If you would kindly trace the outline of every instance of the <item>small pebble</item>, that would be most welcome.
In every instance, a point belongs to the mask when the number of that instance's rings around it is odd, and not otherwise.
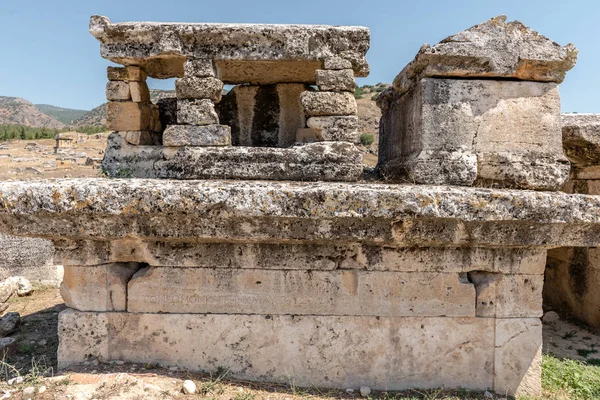
[[[560,316],[556,312],[552,311],[548,311],[550,312],[545,313],[542,319],[543,323],[550,324],[552,324],[560,320]]]
[[[125,361],[121,360],[115,360],[114,363],[116,365],[124,365],[125,363]]]
[[[490,392],[489,391],[485,391],[484,396],[485,398],[490,399],[494,399],[494,395]]]
[[[360,389],[360,393],[362,397],[368,397],[371,393],[371,389],[367,386],[361,386]]]
[[[183,384],[183,392],[186,394],[194,394],[196,391],[196,385],[193,381],[189,380],[185,380]]]
[[[41,340],[37,343],[41,346],[46,346],[47,344],[47,340],[43,339]]]
[[[19,376],[8,380],[7,384],[8,383],[10,385],[17,385],[22,383],[24,379],[23,377]]]
[[[348,388],[347,390],[346,388],[346,393],[350,393],[348,394],[354,393],[354,389]]]
[[[47,389],[46,386],[40,386],[40,388],[38,390],[38,394],[44,393]]]
[[[22,392],[22,399],[27,400],[32,399],[35,395],[35,387],[26,387]]]

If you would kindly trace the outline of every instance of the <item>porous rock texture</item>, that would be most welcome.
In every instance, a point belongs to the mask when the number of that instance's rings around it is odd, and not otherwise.
[[[584,179],[600,178],[600,173],[593,174],[600,164],[600,114],[562,114],[562,135],[564,151],[566,155],[573,165],[573,169],[572,173],[575,178]]]
[[[42,282],[52,284],[56,284],[58,279],[57,272],[57,268],[54,264],[54,249],[51,241],[34,238],[29,238],[0,235],[0,281],[15,276],[23,276],[32,281]]]

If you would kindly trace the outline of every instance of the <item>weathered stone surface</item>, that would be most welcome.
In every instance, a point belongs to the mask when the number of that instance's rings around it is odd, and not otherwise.
[[[600,164],[600,114],[562,114],[562,132],[564,152],[572,163],[576,170],[591,166]]]
[[[0,317],[0,338],[3,338],[14,332],[19,326],[21,322],[19,313],[15,312],[10,312]]]
[[[307,244],[317,242],[324,244],[359,243],[397,247],[402,246],[537,247],[548,248],[564,246],[596,247],[600,245],[600,199],[596,196],[574,195],[557,192],[542,192],[441,186],[437,187],[407,185],[289,182],[221,181],[185,182],[147,180],[76,179],[72,180],[0,182],[0,233],[24,236],[113,240],[128,237],[147,239],[201,242],[209,240]],[[346,143],[318,143],[298,147],[298,152],[314,162],[313,150],[337,156],[343,152],[323,152],[329,147]],[[246,149],[246,154],[256,162],[260,155],[274,150],[282,157],[278,164],[290,159],[296,149]],[[183,148],[160,154],[198,155],[198,163],[213,151],[208,148]],[[130,146],[139,155],[156,151],[146,146]],[[235,153],[241,148],[227,147],[215,149],[224,154]],[[347,174],[348,164],[337,162],[333,166],[343,165]],[[295,167],[306,175],[307,168]],[[119,163],[109,162],[108,166],[118,167]],[[204,167],[206,176],[214,171]],[[123,146],[127,143],[114,134]],[[315,179],[329,175],[318,173]],[[152,164],[162,164],[155,158]]]
[[[488,389],[494,386],[494,320],[485,318],[423,318],[290,316],[110,313],[88,313],[66,310],[59,315],[59,333],[58,368],[82,363],[88,357],[98,357],[100,361],[121,360],[138,363],[151,362],[166,365],[177,365],[186,369],[213,372],[219,367],[227,369],[231,378],[287,383],[292,379],[298,386],[322,387],[343,389],[365,385],[375,390],[397,390],[411,388],[457,388]]]
[[[308,88],[305,84],[290,84],[264,85],[260,86],[248,85],[235,86],[222,100],[216,107],[222,124],[231,126],[233,144],[237,146],[268,147],[288,147],[295,143],[297,130],[305,126],[305,120],[304,111],[300,103],[300,94]]]
[[[213,61],[209,58],[193,58],[185,61],[184,66],[184,75],[187,77],[213,77],[217,76],[214,65]]]
[[[209,99],[215,102],[220,102],[223,88],[223,82],[217,78],[211,77],[186,77],[184,78],[176,79],[175,83],[177,98],[180,99]]]
[[[304,91],[300,97],[301,103],[306,114],[310,116],[335,116],[356,115],[357,111],[356,101],[352,93],[342,92],[343,93],[327,92],[316,92]]]
[[[160,145],[161,142],[160,135],[153,132],[145,131],[128,131],[126,132],[118,132],[129,144],[134,145]]]
[[[177,104],[177,120],[178,124],[205,125],[210,125],[219,124],[219,118],[215,110],[214,103],[208,99],[198,99],[192,100],[178,99]]]
[[[336,70],[351,69],[353,64],[349,61],[345,59],[338,57],[329,57],[324,60],[324,66],[323,68],[327,70]]]
[[[131,94],[128,82],[118,81],[109,81],[106,86],[106,96],[107,100],[114,101],[126,101],[131,99]]]
[[[358,116],[332,116],[328,117],[312,117],[307,120],[307,126],[316,131],[317,138],[323,141],[347,141],[355,143],[359,143],[358,120]]]
[[[170,125],[177,125],[177,97],[160,98],[156,103],[159,109],[159,119],[162,127],[166,127]]]
[[[432,47],[426,44],[422,46],[414,60],[403,69],[393,82],[394,91],[400,94],[406,92],[416,85],[423,77],[467,77],[508,78],[521,80],[562,83],[566,73],[576,64],[578,51],[572,43],[563,47],[536,32],[518,21],[506,22],[506,16],[499,16],[449,37]]]
[[[137,272],[129,282],[127,312],[156,313],[236,314],[242,310],[247,314],[363,316],[428,316],[475,317],[475,288],[464,275],[461,279],[457,273],[452,274],[416,272],[412,273],[353,271],[281,271],[273,270],[182,268],[149,267]],[[541,289],[538,297],[541,303]]]
[[[203,243],[160,241],[145,241],[129,238],[110,241],[72,240],[55,240],[56,258],[66,265],[96,265],[117,262],[135,262],[158,266],[208,268],[327,271],[336,269],[353,270],[411,272],[466,273],[472,271],[484,271],[502,274],[543,274],[546,266],[546,250],[516,249],[455,248],[419,247],[406,247],[394,248],[355,244],[337,245],[315,244],[257,243]]]
[[[67,306],[78,310],[89,311],[127,311],[127,284],[129,280],[139,268],[139,264],[131,263],[129,264],[110,264],[95,266],[64,266],[64,277],[60,287],[61,295]]]
[[[0,281],[4,280],[12,276],[23,276],[32,281],[56,284],[58,279],[57,274],[57,268],[54,264],[54,249],[51,241],[40,239],[8,236],[0,235]],[[0,303],[4,303],[10,296],[2,295],[5,291],[0,288]],[[7,293],[13,294],[12,291],[7,288]]]
[[[320,90],[325,91],[346,91],[353,92],[356,86],[353,70],[349,69],[345,69],[341,70],[316,70],[316,83]]]
[[[560,102],[557,86],[551,83],[480,80],[438,79],[428,78],[420,81],[414,90],[402,96],[390,96],[388,92],[380,102],[384,113],[380,124],[379,169],[385,178],[418,183],[470,185],[476,183],[488,185],[491,181],[497,185],[540,190],[558,190],[568,177],[569,164],[562,151],[560,120]]]
[[[129,82],[133,81],[140,82],[144,82],[146,79],[146,75],[144,71],[140,68],[135,66],[128,66],[126,67],[107,67],[107,74],[109,81],[122,81]]]
[[[115,131],[144,131],[149,129],[150,119],[151,110],[149,106],[140,103],[128,102],[109,102],[106,106],[106,115],[108,128]]]
[[[129,145],[117,135],[110,135],[103,162],[103,166],[108,173],[118,175],[118,170],[128,170],[135,178],[194,179],[218,178],[225,179],[313,180],[334,181],[356,181],[363,176],[362,156],[359,150],[352,144],[340,142],[324,142],[286,148],[228,147],[184,147],[178,148],[164,147],[144,148]]]
[[[314,84],[314,71],[321,68],[325,60],[334,57],[340,57],[350,62],[357,77],[368,76],[369,68],[365,56],[370,44],[370,33],[368,28],[318,25],[273,25],[241,24],[175,23],[149,23],[141,22],[113,23],[106,17],[94,16],[90,18],[90,31],[101,43],[101,56],[114,62],[127,65],[142,65],[149,76],[156,78],[183,77],[183,65],[187,58],[210,58],[215,62],[225,83],[265,83],[292,82],[286,74],[289,70],[303,82]]]
[[[129,82],[129,85],[131,96],[132,101],[138,103],[148,103],[150,100],[150,93],[146,82]]]
[[[477,293],[477,303],[476,316],[481,317],[510,318],[531,317],[541,317],[543,313],[542,308],[542,290],[544,282],[543,274],[531,275],[524,274],[520,275],[494,273],[478,271],[469,272],[469,278],[475,286]]]
[[[541,396],[542,331],[542,325],[539,318],[530,318],[524,319],[513,318],[509,319],[496,319],[496,345],[494,368],[495,372],[494,385],[495,392],[501,395],[522,396]]]
[[[0,338],[0,356],[3,359],[7,357],[16,355],[18,349],[17,342],[17,338],[13,337],[7,337],[3,338]]]
[[[171,125],[167,127],[163,134],[163,146],[170,146],[231,146],[231,127],[224,125],[214,125],[204,125],[200,126],[190,125]]]

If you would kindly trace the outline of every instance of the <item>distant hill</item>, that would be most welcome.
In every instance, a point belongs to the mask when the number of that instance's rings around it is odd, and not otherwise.
[[[64,123],[51,116],[44,113],[37,108],[30,102],[21,98],[15,97],[8,97],[0,96],[0,125],[22,125],[30,127],[37,127],[59,129],[66,127]]]
[[[64,124],[70,125],[74,121],[80,118],[84,115],[90,111],[86,110],[82,110],[63,108],[45,104],[36,104],[35,107],[43,113],[52,117],[53,117]]]
[[[99,106],[86,113],[72,122],[71,126],[75,127],[92,126],[102,126],[106,125],[106,103],[104,103]]]

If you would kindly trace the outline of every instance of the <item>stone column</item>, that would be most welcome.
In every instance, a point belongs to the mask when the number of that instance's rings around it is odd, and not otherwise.
[[[109,81],[106,88],[106,96],[109,101],[106,108],[107,120],[108,127],[117,132],[129,143],[135,145],[156,145],[160,143],[160,138],[158,133],[161,130],[158,107],[150,103],[150,95],[146,80],[146,73],[139,67],[133,66],[125,67],[108,67],[107,73]]]
[[[184,65],[184,77],[176,80],[177,110],[177,125],[168,125],[163,135],[163,146],[231,146],[231,127],[219,124],[219,119],[214,105],[220,101],[224,83],[216,77],[216,72],[212,60],[208,59],[188,59]]]
[[[355,143],[359,143],[357,107],[353,93],[356,86],[351,62],[347,60],[337,57],[325,59],[323,69],[316,70],[315,78],[319,91],[304,91],[301,96],[301,102],[305,112],[308,116],[307,123],[308,128],[299,129],[297,135],[297,142],[332,141],[345,141]]]

